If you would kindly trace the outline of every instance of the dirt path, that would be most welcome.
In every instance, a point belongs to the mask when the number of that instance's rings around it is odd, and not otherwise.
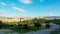
[[[0,29],[0,34],[20,34],[18,33],[8,29]]]
[[[52,30],[53,31],[54,31],[59,28],[59,26],[55,24],[50,24],[51,26],[51,28],[47,29],[40,30],[38,31],[34,31],[26,33],[27,34],[50,34]]]

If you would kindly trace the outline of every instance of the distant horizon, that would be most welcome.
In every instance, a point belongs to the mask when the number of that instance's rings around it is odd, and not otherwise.
[[[37,17],[29,16],[10,16],[12,17],[8,16],[0,16],[0,17],[7,18],[32,18],[43,17],[60,17],[60,16],[35,16]]]

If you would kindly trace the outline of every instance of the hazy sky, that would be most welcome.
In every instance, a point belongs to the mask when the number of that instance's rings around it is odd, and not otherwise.
[[[31,17],[39,16],[43,16],[52,15],[56,15],[60,16],[60,0],[0,0],[0,16],[33,16]]]

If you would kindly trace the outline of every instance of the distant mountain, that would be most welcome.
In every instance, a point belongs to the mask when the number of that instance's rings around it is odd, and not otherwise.
[[[49,19],[60,19],[60,16],[44,16],[44,18]]]

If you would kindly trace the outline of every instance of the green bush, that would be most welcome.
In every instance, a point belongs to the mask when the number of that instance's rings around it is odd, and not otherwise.
[[[22,24],[18,24],[17,29],[22,29],[23,25]]]
[[[1,20],[0,23],[0,30],[3,26],[3,24]]]
[[[23,29],[30,29],[30,27],[26,24],[22,25],[24,26]]]
[[[41,24],[39,23],[34,23],[34,27],[41,27]]]
[[[45,28],[50,28],[50,25],[48,24],[44,25],[47,27]]]

